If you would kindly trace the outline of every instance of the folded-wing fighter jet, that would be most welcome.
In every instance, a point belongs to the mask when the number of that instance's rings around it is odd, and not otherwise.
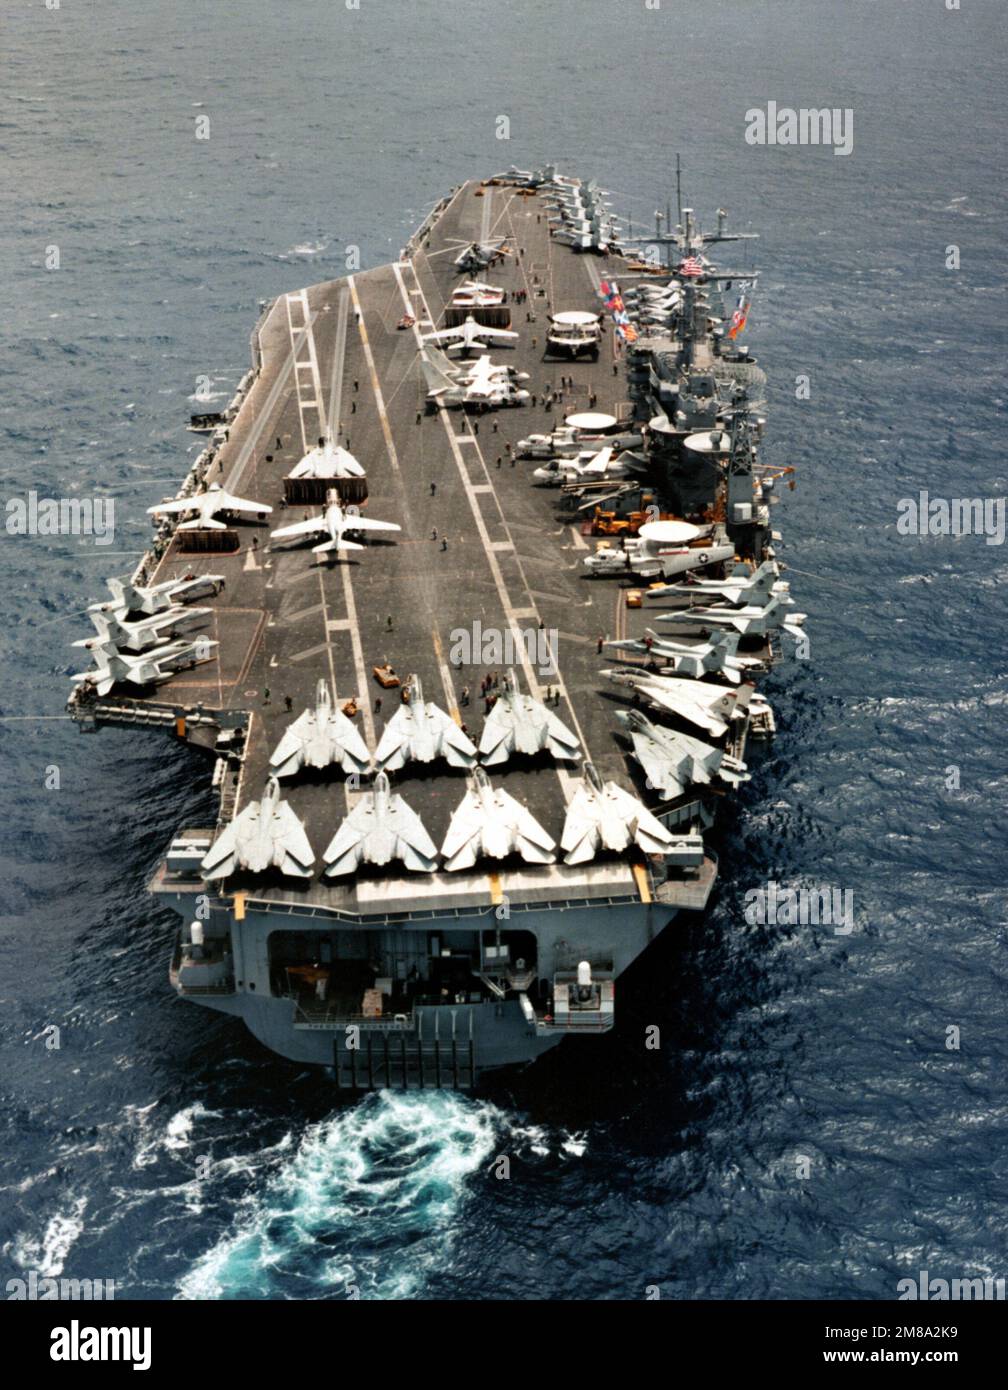
[[[697,638],[677,640],[662,636],[646,628],[646,640],[633,639],[604,642],[604,650],[615,652],[625,652],[648,657],[651,662],[663,663],[662,674],[699,678],[708,673],[721,673],[727,681],[738,685],[746,671],[761,665],[758,658],[740,658],[736,655],[739,639],[738,633],[719,630],[706,641]]]
[[[476,763],[476,747],[450,715],[431,702],[425,702],[421,683],[418,675],[411,675],[404,688],[409,694],[409,701],[403,701],[386,725],[375,753],[375,765],[386,771],[398,770],[409,760],[427,763],[443,756],[452,767],[473,768]]]
[[[633,747],[634,756],[644,771],[650,786],[665,799],[673,799],[685,794],[690,785],[709,783],[717,775],[734,787],[749,778],[744,764],[726,755],[722,749],[647,719],[642,712],[636,710],[618,711],[616,716]]]
[[[459,325],[429,333],[423,335],[423,342],[443,342],[464,352],[468,352],[497,343],[517,340],[520,336],[516,331],[492,328],[479,324],[471,315],[467,315],[466,319]]]
[[[702,728],[716,738],[725,733],[739,701],[739,692],[729,687],[695,680],[659,676],[637,670],[611,669],[600,673],[616,683],[631,689],[657,707],[679,715],[688,722]]]
[[[556,843],[525,807],[504,791],[492,787],[484,769],[476,768],[470,777],[468,790],[453,815],[442,848],[445,870],[454,871],[472,867],[479,856],[501,859],[516,851],[528,862],[545,864],[554,862]]]
[[[511,369],[494,366],[487,357],[477,358],[470,373],[456,373],[440,363],[425,351],[421,357],[421,365],[427,386],[427,400],[431,402],[451,407],[469,404],[515,406],[523,404],[529,399],[529,392],[516,386],[518,379],[527,379],[527,373],[514,373]]]
[[[721,628],[731,628],[743,635],[765,635],[781,627],[793,635],[797,632],[804,615],[788,615],[788,608],[793,604],[792,600],[775,595],[762,607],[747,606],[736,608],[729,606],[678,610],[657,615],[656,622],[671,626],[675,630],[708,632]]]
[[[206,574],[180,580],[171,580],[147,587],[136,587],[130,579],[107,578],[107,585],[113,596],[112,600],[90,606],[88,610],[113,613],[120,619],[131,619],[136,615],[152,615],[163,612],[176,604],[216,595],[224,583],[224,575]]]
[[[391,792],[387,774],[378,772],[371,791],[363,795],[342,823],[324,853],[325,875],[333,877],[353,872],[362,862],[381,866],[400,859],[407,869],[414,872],[432,872],[437,865],[437,849],[416,812],[411,809],[400,795]]]
[[[600,848],[620,852],[633,843],[646,853],[662,853],[671,847],[674,837],[640,800],[611,781],[604,783],[592,763],[585,764],[583,779],[568,807],[561,842],[566,864],[578,864],[591,860]]]
[[[556,180],[556,165],[548,164],[536,170],[520,170],[513,166],[506,171],[493,175],[493,181],[501,183],[512,184],[520,187],[537,188]]]
[[[92,684],[100,695],[104,695],[119,681],[139,686],[161,683],[170,679],[179,670],[211,659],[219,643],[200,638],[194,641],[178,641],[161,646],[134,657],[121,652],[111,643],[100,644],[91,650],[96,668],[72,675],[74,682]]]
[[[554,713],[530,695],[519,693],[515,671],[508,670],[501,691],[485,722],[479,748],[483,764],[487,766],[500,765],[515,753],[532,755],[546,749],[557,760],[574,761],[580,756],[579,741]]]
[[[485,377],[512,383],[528,381],[531,377],[528,372],[520,371],[511,364],[493,362],[489,356],[481,356],[474,359],[450,359],[439,349],[430,344],[423,352],[452,379],[461,382],[469,382]]]
[[[510,369],[494,364],[488,356],[481,356],[473,362],[471,370],[459,374],[458,379],[473,398],[509,395],[515,399],[527,400],[529,395],[528,391],[516,389],[513,383],[519,379],[527,379],[528,374],[514,372]]]
[[[162,503],[147,509],[147,514],[158,517],[194,512],[195,516],[179,524],[179,529],[189,530],[210,529],[226,529],[226,523],[216,520],[217,513],[222,512],[256,516],[263,519],[273,510],[269,505],[238,497],[229,493],[218,483],[212,483],[204,492]]]
[[[689,606],[699,600],[704,601],[707,606],[722,605],[763,608],[774,593],[786,596],[789,586],[780,580],[776,565],[771,561],[764,561],[752,575],[722,579],[697,579],[678,584],[652,586],[648,594],[649,603]]]
[[[290,724],[280,740],[270,759],[271,774],[278,779],[294,776],[302,767],[321,769],[337,762],[345,773],[363,773],[370,765],[370,755],[361,736],[348,717],[339,709],[333,707],[328,685],[324,678],[317,682],[315,706],[306,710]]]
[[[74,646],[92,649],[109,643],[119,649],[133,652],[144,651],[163,645],[173,638],[200,626],[213,611],[209,608],[174,605],[147,617],[128,622],[122,621],[116,613],[104,611],[105,605],[89,608],[88,612],[96,632],[97,636],[74,641]]]
[[[572,224],[562,224],[553,230],[554,239],[575,249],[606,251],[619,245],[619,234],[613,220],[594,217],[589,221]]]
[[[279,782],[271,776],[260,801],[253,801],[230,822],[216,839],[201,864],[202,877],[208,881],[225,878],[239,869],[259,874],[273,867],[285,875],[301,878],[311,878],[314,864],[314,854],[301,821],[287,802],[281,799]]]
[[[504,289],[478,280],[468,280],[452,291],[452,302],[454,307],[485,307],[498,305],[503,302]]]
[[[304,455],[288,476],[292,479],[310,478],[325,479],[335,479],[360,478],[365,476],[365,469],[349,451],[335,444],[331,434],[320,438],[317,446]]]
[[[359,550],[364,548],[361,544],[345,539],[345,532],[366,531],[400,531],[401,527],[397,524],[364,517],[355,509],[344,509],[340,504],[335,490],[328,490],[325,511],[317,516],[271,532],[271,540],[300,538],[328,533],[328,540],[311,548],[314,554],[344,550]]]

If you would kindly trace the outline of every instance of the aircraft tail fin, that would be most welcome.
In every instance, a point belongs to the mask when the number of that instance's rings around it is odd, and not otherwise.
[[[425,351],[421,356],[421,366],[427,386],[429,394],[440,394],[452,387],[454,383],[447,373],[431,359]]]
[[[365,548],[362,544],[348,540],[341,536],[334,540],[330,540],[313,547],[311,552],[317,554],[347,550],[361,550]]]

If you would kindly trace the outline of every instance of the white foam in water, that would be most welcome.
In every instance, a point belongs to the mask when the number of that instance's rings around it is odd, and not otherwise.
[[[88,1200],[82,1197],[75,1202],[72,1211],[59,1213],[50,1219],[41,1238],[36,1239],[23,1235],[14,1240],[11,1255],[15,1262],[23,1268],[34,1270],[41,1277],[57,1277],[62,1273],[67,1256],[84,1228],[83,1216]]]
[[[290,248],[280,256],[281,261],[295,256],[310,257],[323,253],[327,248],[327,243],[321,242],[303,243]]]
[[[363,1298],[409,1298],[421,1290],[429,1270],[444,1268],[471,1176],[489,1161],[505,1118],[492,1106],[450,1093],[410,1094],[383,1092],[366,1097],[358,1106],[308,1128],[294,1155],[284,1160],[262,1190],[246,1199],[237,1212],[234,1230],[201,1257],[179,1285],[179,1297],[191,1299],[238,1297],[349,1297],[355,1288]]]

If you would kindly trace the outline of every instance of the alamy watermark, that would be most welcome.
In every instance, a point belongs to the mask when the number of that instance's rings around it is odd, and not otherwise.
[[[115,1281],[111,1279],[75,1279],[41,1276],[34,1269],[25,1276],[6,1280],[7,1301],[51,1301],[56,1300],[113,1301],[115,1297]]]
[[[835,156],[849,156],[854,150],[854,113],[852,108],[803,108],[779,107],[776,101],[768,101],[766,109],[751,108],[745,112],[746,127],[745,138],[749,145],[775,146],[814,145],[832,146]]]
[[[988,546],[1004,544],[1006,532],[1006,498],[932,498],[926,490],[921,490],[917,498],[904,498],[897,503],[898,517],[896,528],[899,535],[940,536],[983,535]]]
[[[6,502],[6,530],[9,535],[51,536],[56,535],[93,536],[96,545],[108,545],[114,538],[115,516],[115,499],[107,497],[83,498],[43,498],[34,490],[29,490],[26,497],[9,497]]]
[[[909,1278],[901,1279],[897,1285],[897,1296],[899,1301],[1004,1301],[1006,1297],[1006,1281],[1004,1277],[955,1278],[951,1280],[930,1277],[927,1270],[919,1271],[917,1279]]]
[[[511,629],[485,628],[477,619],[470,628],[455,628],[449,634],[449,661],[453,666],[468,665],[480,665],[492,668],[504,668],[521,665],[525,660],[539,669],[540,674],[546,675],[557,672],[558,630],[536,627]]]
[[[835,935],[849,935],[854,929],[853,891],[827,886],[792,888],[770,880],[767,884],[746,891],[743,914],[747,923],[754,925],[780,924],[787,925],[832,925]]]

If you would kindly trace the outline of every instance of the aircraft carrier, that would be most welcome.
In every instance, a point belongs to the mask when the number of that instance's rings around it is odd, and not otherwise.
[[[110,580],[112,599],[92,607],[91,667],[77,678],[68,709],[87,733],[109,723],[154,728],[212,755],[220,801],[217,823],[176,828],[149,886],[182,919],[168,973],[180,997],[242,1019],[258,1040],[284,1058],[331,1067],[341,1088],[473,1086],[485,1070],[530,1062],[568,1036],[603,1035],[615,1025],[617,978],[680,913],[705,908],[718,868],[705,839],[721,798],[744,781],[747,742],[773,734],[773,714],[754,684],[779,653],[781,628],[800,633],[775,556],[770,514],[776,475],[760,462],[762,373],[741,343],[753,273],[718,269],[708,256],[727,231],[703,233],[688,208],[640,247],[616,230],[599,189],[548,168],[465,183],[440,202],[393,263],[285,294],[265,307],[251,339],[252,364],[227,412],[193,419],[212,436],[167,511],[154,497],[155,543],[130,579]],[[441,335],[469,320],[488,330],[485,363]]]

